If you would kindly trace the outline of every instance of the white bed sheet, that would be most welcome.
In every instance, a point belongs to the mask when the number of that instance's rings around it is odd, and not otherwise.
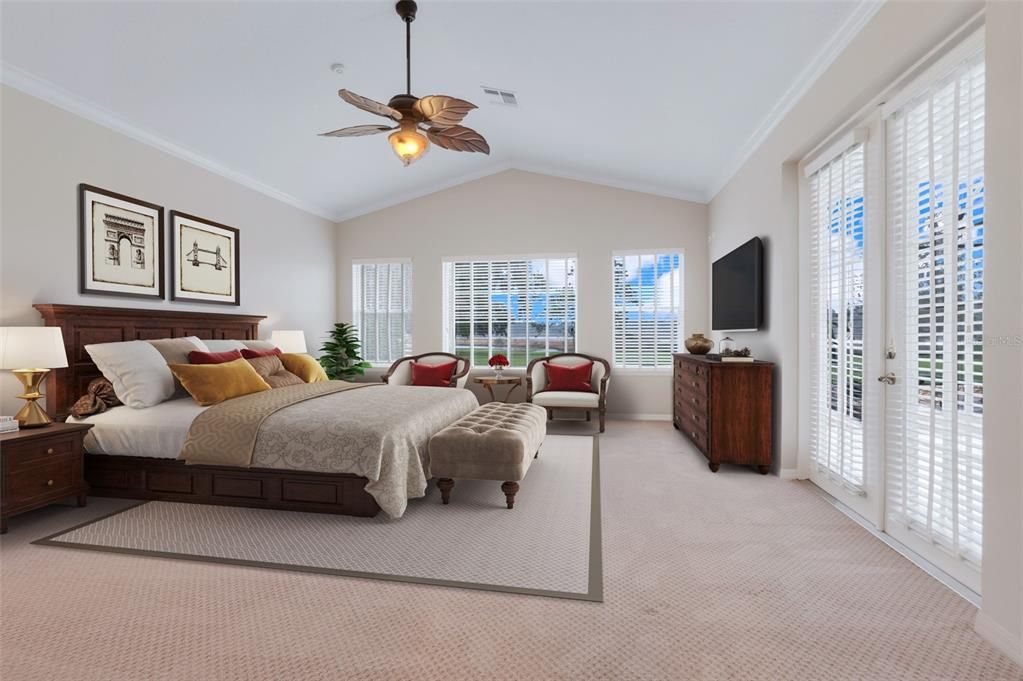
[[[87,453],[176,459],[182,448],[192,422],[207,407],[199,406],[191,397],[166,401],[152,407],[136,409],[125,406],[114,407],[105,412],[80,419],[70,416],[66,419],[70,423],[88,423],[94,426],[86,434],[83,444]]]

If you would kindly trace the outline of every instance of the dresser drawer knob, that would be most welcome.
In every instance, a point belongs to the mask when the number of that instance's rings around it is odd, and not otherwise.
[[[54,449],[52,448],[48,448],[46,453],[48,454],[52,454],[54,453]]]
[[[692,431],[691,435],[694,440],[697,436],[697,435],[695,431]]]
[[[54,480],[50,479],[49,481],[48,479],[46,485],[52,487],[54,484]]]

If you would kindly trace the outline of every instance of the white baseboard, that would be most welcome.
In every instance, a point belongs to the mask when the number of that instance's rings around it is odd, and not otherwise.
[[[806,476],[802,474],[797,468],[791,468],[787,469],[781,469],[779,472],[779,477],[784,480],[793,480],[806,479]]]
[[[1015,662],[1023,667],[1023,641],[1015,636],[980,610],[975,619],[975,631],[982,637],[1008,656]]]
[[[607,419],[644,421],[672,421],[672,414],[648,413],[607,413]]]

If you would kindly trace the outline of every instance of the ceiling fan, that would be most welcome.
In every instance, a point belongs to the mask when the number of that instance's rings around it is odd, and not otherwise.
[[[430,142],[444,149],[489,154],[490,148],[486,140],[477,132],[460,124],[465,116],[477,106],[467,101],[444,95],[433,95],[417,98],[411,94],[411,23],[416,18],[417,4],[412,0],[399,0],[394,8],[406,25],[406,93],[394,95],[386,105],[341,88],[338,94],[344,101],[360,109],[393,120],[397,125],[366,124],[348,127],[320,134],[326,137],[357,137],[393,131],[388,139],[395,153],[406,167],[419,158],[428,150]]]

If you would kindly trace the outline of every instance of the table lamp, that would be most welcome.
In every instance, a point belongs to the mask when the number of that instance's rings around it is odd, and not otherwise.
[[[284,353],[307,353],[306,341],[302,330],[274,330],[271,334],[270,341]]]
[[[14,416],[23,428],[46,426],[52,421],[48,415],[36,402],[43,395],[38,388],[50,369],[67,367],[68,365],[60,327],[0,327],[0,369],[9,369],[17,376],[24,386],[24,392],[17,397],[26,400],[26,405]]]

